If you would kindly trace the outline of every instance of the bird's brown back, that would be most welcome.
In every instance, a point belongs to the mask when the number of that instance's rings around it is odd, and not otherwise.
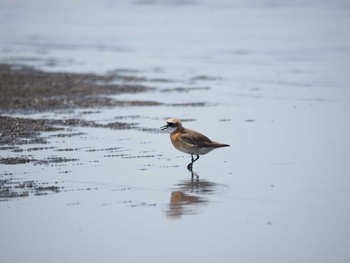
[[[184,128],[181,132],[180,130],[179,140],[183,141],[184,143],[193,145],[197,147],[225,147],[230,145],[228,145],[219,143],[211,140],[206,136],[198,132],[188,129]]]

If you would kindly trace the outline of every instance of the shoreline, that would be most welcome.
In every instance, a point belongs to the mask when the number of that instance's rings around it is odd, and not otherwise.
[[[0,138],[0,146],[39,143],[45,143],[45,140],[39,139],[38,135],[43,132],[62,130],[66,127],[88,127],[118,129],[134,129],[145,130],[146,128],[139,127],[137,123],[129,123],[118,121],[105,124],[100,124],[94,121],[72,118],[61,120],[43,118],[31,119],[29,114],[72,110],[77,109],[87,109],[86,114],[104,108],[158,106],[189,107],[187,106],[199,107],[206,106],[203,102],[168,104],[152,100],[118,100],[110,96],[128,94],[132,95],[159,92],[157,88],[144,85],[139,82],[148,80],[136,76],[124,75],[117,70],[112,71],[108,74],[102,75],[87,73],[77,73],[45,72],[31,67],[15,64],[0,64],[0,122],[3,129]],[[165,89],[160,92],[189,92],[193,90],[205,88],[177,88],[171,89]],[[17,113],[29,116],[20,118],[10,116]],[[157,81],[170,82],[166,79]]]

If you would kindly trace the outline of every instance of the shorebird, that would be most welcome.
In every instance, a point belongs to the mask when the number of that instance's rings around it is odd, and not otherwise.
[[[170,138],[173,145],[178,150],[191,155],[191,163],[188,164],[187,169],[191,171],[193,167],[193,163],[199,159],[199,155],[203,155],[215,149],[223,147],[228,147],[229,145],[216,142],[209,139],[209,138],[202,134],[193,130],[188,129],[183,127],[182,123],[179,119],[175,118],[171,118],[167,120],[167,124],[161,127],[161,130],[166,130],[166,129],[170,131]]]

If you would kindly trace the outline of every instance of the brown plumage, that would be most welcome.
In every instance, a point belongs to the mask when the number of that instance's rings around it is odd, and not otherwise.
[[[181,151],[186,153],[191,154],[191,163],[186,167],[192,171],[192,167],[194,162],[199,159],[199,155],[203,155],[215,149],[223,147],[228,147],[229,145],[216,142],[209,139],[209,138],[202,134],[193,130],[187,129],[182,126],[182,122],[178,119],[174,118],[167,119],[167,125],[160,128],[163,130],[167,129],[171,131],[170,137],[171,141],[175,148]],[[193,155],[196,155],[196,159],[194,159]]]

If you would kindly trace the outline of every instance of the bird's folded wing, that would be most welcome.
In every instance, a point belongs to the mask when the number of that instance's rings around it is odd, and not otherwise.
[[[210,147],[210,145],[212,142],[210,139],[202,134],[198,133],[191,133],[187,134],[182,134],[179,139],[185,144],[189,145],[189,146]]]

